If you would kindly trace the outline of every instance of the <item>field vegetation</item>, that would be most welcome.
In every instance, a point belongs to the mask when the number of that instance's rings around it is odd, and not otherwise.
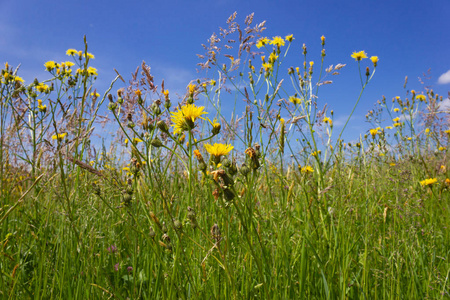
[[[65,62],[46,61],[47,78],[24,83],[18,68],[5,64],[0,76],[0,299],[400,299],[450,299],[450,225],[449,114],[441,104],[444,98],[424,86],[423,91],[409,90],[405,80],[404,95],[381,97],[366,117],[372,128],[353,141],[344,141],[343,132],[380,64],[377,56],[368,56],[364,50],[350,54],[359,67],[360,93],[344,126],[334,126],[333,109],[321,101],[320,90],[342,72],[346,65],[326,62],[326,37],[317,38],[323,51],[311,55],[304,43],[297,67],[284,66],[291,44],[300,43],[293,35],[269,37],[264,36],[265,23],[254,23],[252,14],[240,25],[233,14],[225,27],[211,37],[205,45],[199,66],[213,75],[188,82],[185,95],[173,95],[162,79],[154,78],[149,65],[143,62],[130,77],[118,73],[106,91],[96,91],[97,68],[86,42],[81,49],[68,49]],[[103,126],[118,129],[112,140],[102,136]]]

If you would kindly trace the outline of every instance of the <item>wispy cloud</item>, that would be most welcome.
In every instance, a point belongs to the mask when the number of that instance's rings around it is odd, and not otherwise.
[[[439,111],[444,112],[450,113],[450,98],[447,98],[443,100],[439,105]]]
[[[449,84],[450,82],[450,70],[448,70],[448,71],[444,73],[439,77],[438,82],[440,84]]]

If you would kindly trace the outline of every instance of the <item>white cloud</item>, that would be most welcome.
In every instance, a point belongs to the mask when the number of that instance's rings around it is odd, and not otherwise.
[[[450,112],[450,98],[447,98],[443,100],[439,105],[439,111],[444,112]],[[448,72],[446,73],[449,73],[450,71]]]
[[[445,73],[444,73],[439,77],[438,82],[440,84],[449,84],[450,82],[450,70],[449,70]]]

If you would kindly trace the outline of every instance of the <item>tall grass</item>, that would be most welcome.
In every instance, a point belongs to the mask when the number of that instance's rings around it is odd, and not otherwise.
[[[25,84],[11,66],[6,65],[1,74],[0,171],[1,194],[0,223],[0,295],[2,299],[95,299],[99,298],[138,299],[246,299],[449,299],[450,248],[449,179],[447,148],[449,140],[448,113],[438,107],[443,98],[426,89],[424,94],[406,89],[405,98],[395,97],[391,105],[384,97],[366,117],[374,127],[358,141],[347,142],[342,139],[343,128],[334,134],[333,113],[320,101],[319,92],[322,85],[329,84],[345,65],[338,64],[325,68],[325,36],[320,39],[322,50],[317,63],[313,63],[304,44],[301,66],[287,68],[282,64],[295,40],[293,36],[264,38],[265,22],[253,25],[253,15],[246,17],[243,28],[236,22],[234,13],[227,21],[228,27],[209,39],[200,66],[219,76],[191,81],[184,96],[176,100],[163,83],[157,84],[149,66],[143,63],[132,76],[128,86],[110,93],[120,74],[102,95],[95,90],[96,69],[91,66],[94,56],[88,52],[87,43],[82,51],[68,49],[71,62],[45,64],[51,79]],[[360,69],[361,93],[354,103],[356,108],[376,70],[379,58],[361,52],[352,53]],[[111,121],[119,130],[110,148],[94,142],[94,125]],[[224,112],[224,102],[234,101],[235,105],[231,117]],[[240,100],[245,99],[244,111],[238,112]],[[108,107],[108,121],[100,116]]]

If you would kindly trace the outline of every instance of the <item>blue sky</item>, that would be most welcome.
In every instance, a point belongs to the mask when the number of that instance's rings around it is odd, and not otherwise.
[[[0,61],[15,66],[22,63],[19,75],[29,82],[35,78],[46,79],[43,63],[49,60],[61,61],[66,60],[65,51],[69,48],[83,49],[83,35],[87,36],[89,51],[95,55],[92,65],[99,70],[98,90],[105,89],[115,76],[114,67],[126,78],[144,60],[151,66],[157,82],[164,79],[168,90],[182,91],[190,80],[206,75],[196,71],[199,60],[196,55],[204,52],[201,46],[220,27],[226,27],[226,19],[236,10],[238,14],[237,20],[242,24],[246,15],[255,12],[255,22],[267,21],[265,34],[269,37],[293,34],[295,39],[290,52],[291,62],[297,66],[302,65],[301,50],[302,44],[306,43],[311,60],[318,61],[320,56],[320,36],[326,36],[326,65],[342,63],[347,65],[331,86],[326,86],[320,100],[335,110],[335,121],[342,120],[348,115],[359,92],[359,77],[356,64],[350,55],[353,51],[365,50],[369,56],[377,55],[380,59],[375,76],[365,92],[348,133],[349,138],[354,138],[357,133],[370,127],[364,123],[364,115],[383,94],[388,100],[395,96],[404,96],[403,84],[405,76],[409,77],[408,89],[424,90],[417,78],[430,68],[432,77],[427,83],[439,94],[446,96],[450,88],[450,46],[448,14],[450,10],[450,0],[370,1],[239,1],[235,0],[203,1],[116,1],[45,1],[2,0],[0,4]]]

